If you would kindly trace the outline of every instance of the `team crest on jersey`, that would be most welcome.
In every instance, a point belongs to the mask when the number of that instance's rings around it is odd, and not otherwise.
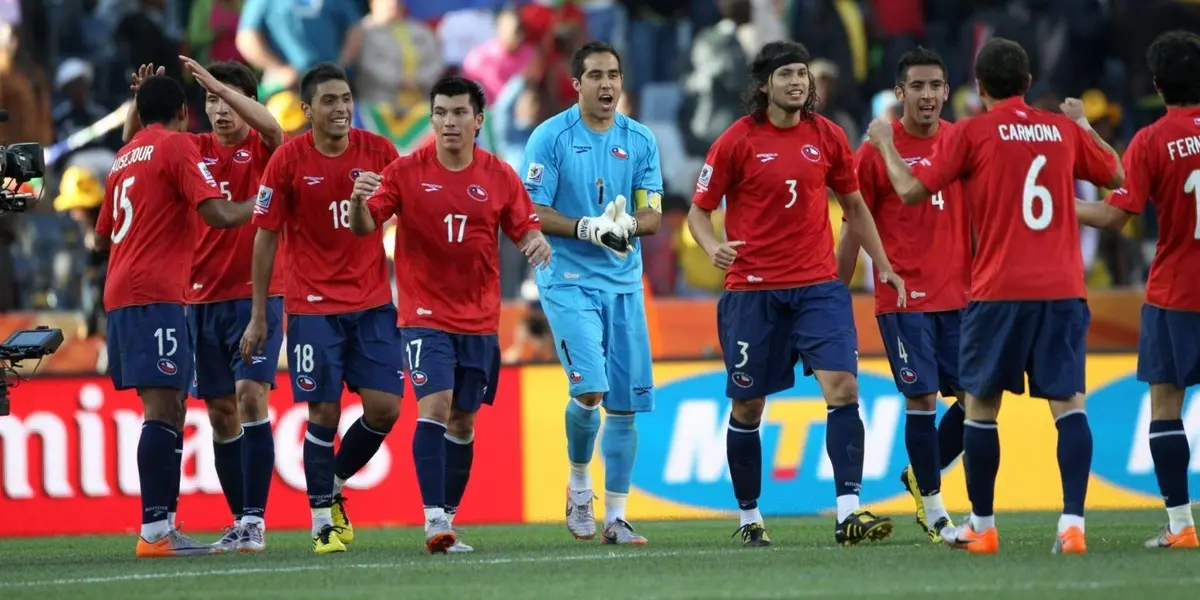
[[[196,164],[201,173],[204,178],[205,182],[211,187],[217,187],[216,181],[209,170],[204,161]]]
[[[427,375],[421,371],[417,370],[413,370],[411,373],[411,380],[414,386],[420,387],[427,383],[428,379]]]
[[[612,155],[616,158],[620,160],[626,160],[629,156],[627,152],[622,148],[618,146],[613,146],[610,151]]]
[[[580,383],[583,379],[583,374],[576,370],[570,370],[568,375],[570,382],[576,384]]]
[[[526,178],[526,183],[538,184],[542,183],[545,166],[539,163],[531,163],[528,168]]]
[[[821,151],[812,144],[806,144],[801,148],[801,153],[805,158],[811,162],[818,163],[821,159]]]
[[[305,375],[301,375],[296,378],[296,386],[302,391],[311,392],[317,389],[317,383],[312,377]]]
[[[166,375],[172,376],[178,374],[178,366],[171,360],[164,358],[160,358],[157,362],[157,367],[159,371]]]
[[[233,162],[240,164],[245,164],[251,162],[251,154],[248,150],[242,149],[234,153],[232,158]]]
[[[902,367],[899,372],[900,378],[904,383],[911,384],[916,382],[918,378],[916,372],[911,369],[907,367]]]
[[[352,181],[357,179],[364,170],[356,168],[350,171],[350,178]]]
[[[731,375],[731,379],[736,386],[743,388],[748,388],[752,386],[754,382],[753,378],[741,371],[737,371]]]
[[[470,198],[478,202],[486,202],[488,199],[488,195],[486,191],[483,187],[476,184],[472,184],[467,189],[467,193]]]

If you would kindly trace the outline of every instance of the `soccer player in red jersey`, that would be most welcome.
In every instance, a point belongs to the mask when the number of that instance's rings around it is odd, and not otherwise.
[[[312,511],[313,550],[319,554],[344,551],[353,538],[353,528],[345,512],[342,485],[373,457],[397,418],[403,389],[402,352],[396,314],[388,284],[388,269],[380,231],[365,237],[354,236],[350,226],[350,199],[356,178],[364,171],[380,172],[398,156],[395,146],[382,136],[350,127],[354,101],[345,74],[338,66],[326,62],[309,69],[301,81],[301,105],[312,130],[283,144],[269,160],[256,201],[254,223],[258,226],[253,253],[253,303],[250,320],[240,345],[246,363],[263,354],[269,335],[267,302],[279,235],[285,235],[285,299],[289,369],[296,401],[308,403],[309,417],[303,452],[309,500]],[[347,430],[335,457],[334,442],[341,416],[343,384],[361,396],[364,414]]]
[[[145,126],[119,153],[107,178],[105,198],[96,227],[97,234],[112,241],[103,303],[108,314],[107,346],[111,376],[116,390],[136,389],[143,402],[145,419],[138,448],[138,465],[144,519],[135,554],[140,557],[178,556],[214,553],[215,548],[197,542],[175,530],[168,518],[170,504],[178,495],[180,472],[176,448],[182,433],[184,400],[193,365],[184,306],[188,271],[179,267],[191,263],[193,251],[190,242],[195,228],[190,213],[197,210],[211,227],[231,228],[246,222],[251,217],[251,203],[226,203],[193,142],[184,134],[188,121],[185,92],[178,82],[163,76],[148,76],[140,85],[135,101],[138,116]]]
[[[1125,177],[1115,153],[1098,136],[1062,115],[1031,108],[1022,99],[1031,82],[1028,57],[1018,43],[996,37],[983,45],[974,62],[979,94],[989,111],[956,124],[936,145],[932,156],[909,167],[894,145],[892,125],[877,120],[867,130],[872,144],[880,150],[895,191],[906,204],[922,204],[958,180],[969,206],[969,220],[976,242],[969,303],[963,314],[960,353],[960,381],[966,393],[964,443],[968,492],[973,506],[969,523],[943,530],[944,541],[976,553],[995,553],[999,546],[993,511],[995,479],[999,466],[1000,448],[996,421],[1003,391],[1022,394],[1028,374],[1031,396],[1048,400],[1059,434],[1057,454],[1063,483],[1064,507],[1053,549],[1057,553],[1086,553],[1083,515],[1092,454],[1092,436],[1084,409],[1086,336],[1089,320],[1073,185],[1077,177],[1105,187],[1117,188]]]
[[[528,193],[512,168],[495,156],[476,146],[474,140],[483,123],[484,93],[478,82],[451,76],[436,83],[431,90],[431,120],[436,134],[435,143],[393,162],[380,174],[362,173],[351,197],[351,227],[357,235],[371,235],[394,216],[399,216],[396,235],[396,263],[406,265],[397,271],[396,289],[399,300],[399,319],[408,373],[418,399],[418,419],[413,440],[413,459],[425,509],[425,542],[428,552],[470,552],[471,547],[457,541],[451,522],[465,490],[473,456],[474,421],[480,406],[494,401],[500,368],[498,333],[500,314],[498,233],[501,229],[538,267],[547,263],[551,253]],[[430,275],[443,270],[455,271],[455,276],[439,278]]]
[[[1151,200],[1158,214],[1159,232],[1156,251],[1147,283],[1139,339],[1137,379],[1150,385],[1149,443],[1157,478],[1168,515],[1168,525],[1145,545],[1151,548],[1195,548],[1199,545],[1188,494],[1191,451],[1182,417],[1186,388],[1200,384],[1200,161],[1200,36],[1190,32],[1177,31],[1163,34],[1149,47],[1146,58],[1158,92],[1167,107],[1167,115],[1135,135],[1124,156],[1125,186],[1111,195],[1106,203],[1076,202],[1079,219],[1082,224],[1119,231],[1133,214],[1141,214]]]
[[[917,521],[933,542],[941,543],[941,529],[953,525],[940,497],[941,471],[961,455],[964,413],[958,401],[944,415],[940,424],[935,424],[938,392],[951,399],[961,392],[958,363],[961,311],[966,306],[971,251],[966,209],[962,203],[957,182],[918,206],[906,207],[893,191],[881,153],[869,144],[863,144],[856,154],[857,175],[862,196],[875,221],[887,255],[909,291],[907,306],[898,306],[895,289],[882,283],[875,286],[877,322],[898,390],[906,397],[905,444],[911,463],[900,476],[917,505]],[[902,56],[897,69],[896,97],[903,105],[903,116],[891,123],[897,150],[908,164],[931,156],[936,141],[945,136],[952,125],[939,117],[948,95],[945,64],[937,53],[920,47]],[[845,228],[837,251],[840,279],[848,284],[854,273],[860,246],[849,228]]]
[[[859,191],[846,133],[815,112],[816,99],[807,48],[794,42],[772,42],[763,47],[751,65],[750,113],[725,131],[710,150],[700,175],[688,221],[690,231],[718,267],[727,270],[725,289],[718,305],[718,328],[728,376],[726,394],[734,400],[727,433],[727,459],[740,514],[743,546],[770,545],[758,506],[762,474],[762,450],[759,432],[766,396],[795,386],[795,362],[802,359],[805,374],[815,374],[828,405],[826,446],[833,468],[837,501],[836,541],[844,545],[887,537],[894,522],[858,508],[863,468],[864,426],[859,412],[857,374],[857,337],[849,289],[838,279],[828,207],[827,187],[834,189],[850,226],[879,269],[880,282],[897,287],[901,305],[904,301],[904,283],[892,270],[874,223]],[[716,240],[710,216],[725,200],[727,241]]]

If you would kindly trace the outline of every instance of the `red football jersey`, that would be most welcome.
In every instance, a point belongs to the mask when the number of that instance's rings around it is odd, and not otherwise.
[[[911,167],[915,176],[932,194],[943,190],[956,180],[961,181],[963,197],[969,202],[969,221],[977,244],[972,266],[971,299],[976,300],[1048,300],[1086,297],[1079,231],[1075,207],[1075,181],[1080,178],[1101,186],[1110,184],[1117,167],[1116,159],[1079,126],[1063,115],[1031,108],[1019,97],[995,103],[987,113],[960,122],[937,142],[932,159],[920,161]]]
[[[196,246],[186,298],[189,303],[205,303],[252,297],[251,277],[253,244],[257,228],[249,224],[237,228],[221,229],[210,227],[197,212],[196,217]],[[228,201],[240,202],[253,200],[273,150],[264,143],[253,128],[243,142],[235,146],[222,146],[212,132],[191,136],[217,184],[222,196]],[[283,294],[283,260],[277,258],[270,288],[271,296]]]
[[[748,116],[739,120],[723,133],[709,151],[696,186],[693,202],[704,210],[716,210],[724,197],[726,205],[726,240],[746,242],[736,249],[739,255],[725,275],[725,288],[730,290],[794,288],[838,279],[827,195],[827,187],[842,195],[858,191],[851,151],[844,130],[820,115],[789,129],[779,129],[768,120],[758,123]]]
[[[472,163],[463,171],[449,171],[438,161],[435,148],[429,145],[392,163],[382,174],[383,184],[367,204],[378,226],[398,214],[395,257],[398,267],[396,281],[400,326],[433,328],[451,333],[497,334],[500,320],[499,251],[498,231],[502,230],[516,244],[530,231],[541,227],[528,193],[511,167],[488,152],[476,147]]]
[[[906,307],[897,307],[897,290],[875,279],[876,314],[892,312],[934,312],[960,309],[966,306],[970,279],[971,244],[967,208],[962,202],[960,185],[955,181],[921,205],[904,206],[887,176],[885,160],[874,146],[863,143],[856,153],[856,167],[862,196],[873,216],[887,255],[894,270],[905,282],[909,295]],[[892,122],[896,148],[909,165],[931,156],[937,140],[947,135],[953,124],[941,120],[937,132],[929,139],[908,135],[899,119]]]
[[[1146,288],[1146,303],[1163,308],[1200,312],[1200,173],[1200,108],[1168,108],[1168,113],[1155,123],[1139,131],[1132,140],[1123,158],[1127,176],[1124,187],[1113,193],[1107,201],[1113,205],[1134,214],[1141,214],[1147,201],[1155,202],[1159,230],[1156,253],[1151,266]]]
[[[193,256],[194,223],[192,214],[203,201],[221,197],[215,182],[195,145],[185,134],[164,129],[161,125],[151,125],[137,133],[120,151],[106,179],[106,192],[96,226],[97,235],[110,236],[112,243],[104,292],[104,305],[108,312],[122,307],[159,303],[184,303],[188,278],[188,268]]]
[[[391,303],[388,268],[382,241],[382,229],[360,238],[350,230],[350,198],[356,178],[363,171],[380,172],[399,156],[395,146],[385,137],[359,129],[351,129],[348,147],[337,157],[325,156],[316,149],[311,131],[282,145],[269,160],[257,197],[253,223],[259,227],[285,234],[285,310],[290,314],[338,314],[373,308]]]

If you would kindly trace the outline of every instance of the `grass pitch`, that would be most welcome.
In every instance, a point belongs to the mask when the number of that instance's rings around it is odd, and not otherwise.
[[[824,598],[1004,598],[1095,598],[1160,600],[1195,597],[1200,578],[1200,551],[1147,551],[1140,546],[1166,518],[1158,511],[1091,511],[1088,516],[1089,555],[1062,557],[1049,554],[1057,515],[1040,513],[1000,514],[1001,550],[996,556],[976,556],[929,544],[909,515],[899,515],[896,533],[887,541],[845,549],[833,545],[832,518],[767,519],[774,546],[768,549],[744,549],[731,537],[737,521],[678,521],[636,524],[652,545],[640,548],[606,546],[573,540],[562,525],[468,527],[462,539],[476,547],[474,554],[433,556],[423,554],[420,531],[413,529],[356,529],[356,540],[345,555],[314,556],[305,532],[268,532],[269,551],[262,555],[224,555],[186,559],[134,560],[134,538],[109,536],[0,540],[0,599],[65,598],[76,600],[95,598],[145,599],[241,597],[279,600],[373,598],[568,599],[602,596],[633,600],[733,598],[742,599]]]

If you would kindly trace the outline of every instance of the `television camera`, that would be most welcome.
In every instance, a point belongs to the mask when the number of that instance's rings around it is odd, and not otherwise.
[[[44,151],[38,143],[19,143],[6,146],[0,144],[0,180],[11,181],[11,189],[6,185],[0,187],[0,214],[25,211],[35,198],[33,194],[18,192],[20,185],[43,176],[45,168]],[[0,123],[7,122],[9,118],[8,112],[0,109]]]
[[[23,330],[15,332],[0,345],[0,417],[10,414],[9,382],[6,376],[11,373],[14,378],[19,378],[16,368],[22,360],[39,360],[54,353],[64,341],[63,330],[40,326],[31,330]]]

